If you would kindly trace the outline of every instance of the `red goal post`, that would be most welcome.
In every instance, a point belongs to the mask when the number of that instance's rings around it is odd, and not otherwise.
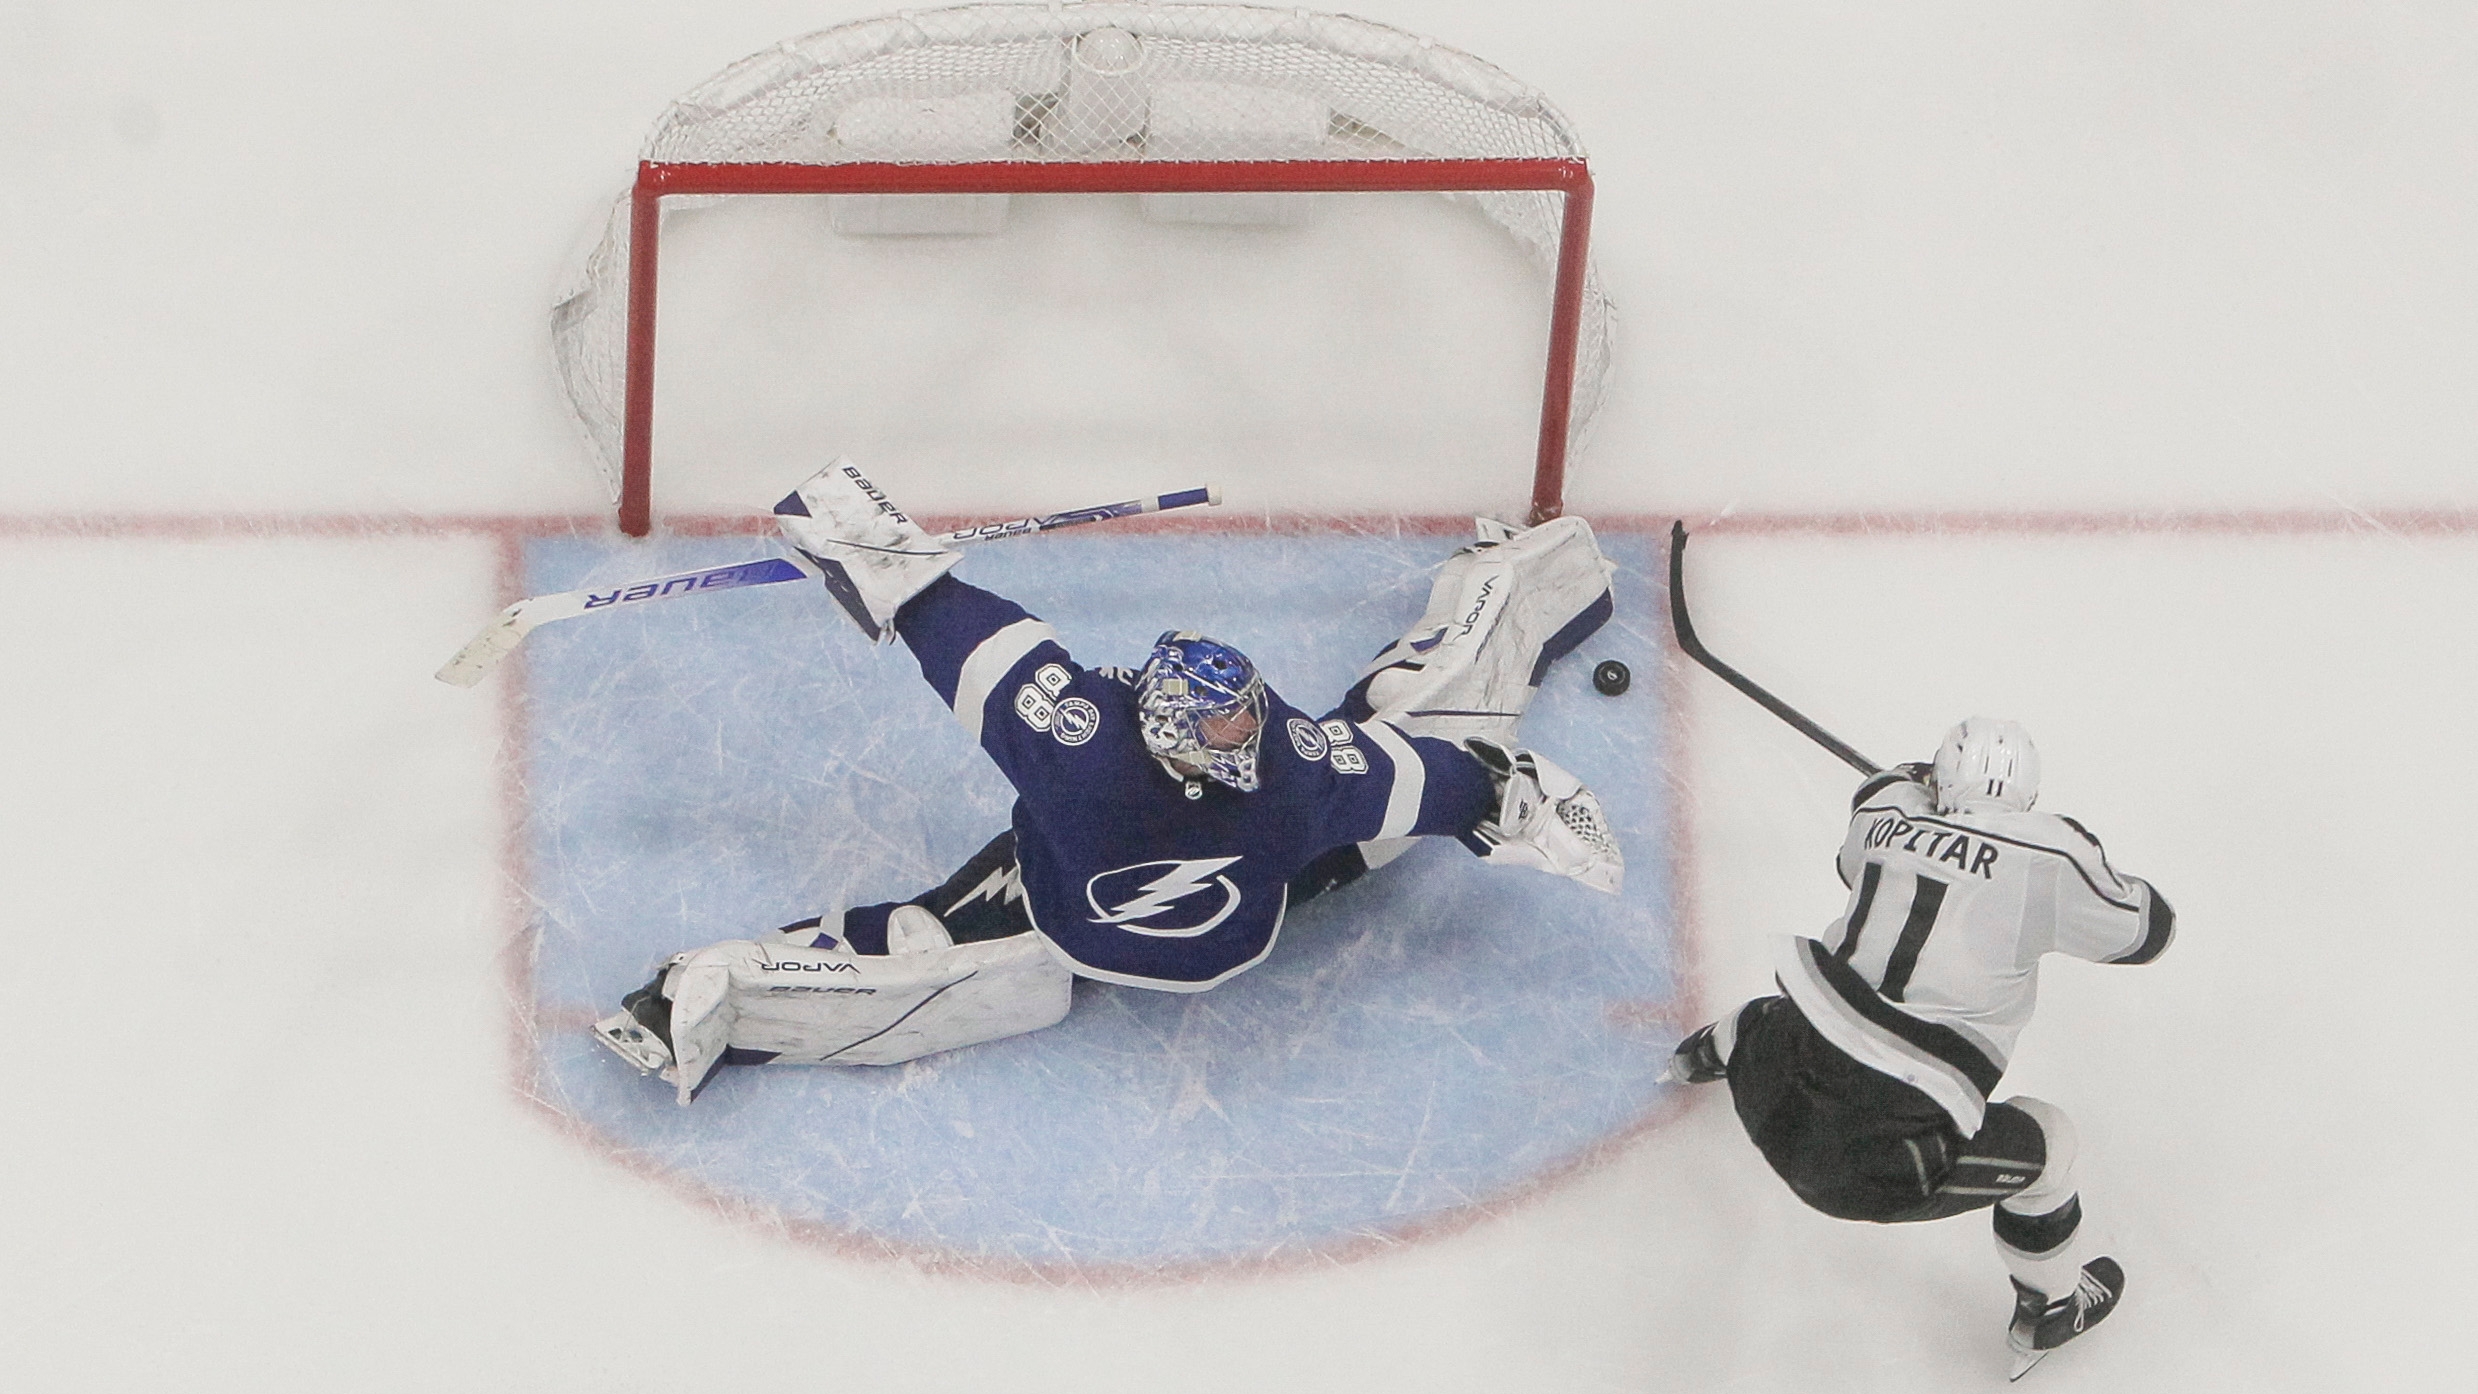
[[[846,195],[1435,193],[1464,196],[1526,248],[1548,276],[1548,343],[1529,509],[1535,523],[1561,512],[1566,464],[1600,400],[1612,320],[1588,261],[1592,182],[1580,144],[1545,98],[1477,59],[1398,30],[1345,16],[1228,5],[1113,4],[978,5],[889,16],[814,34],[744,60],[674,103],[647,142],[636,180],[553,313],[554,342],[568,395],[632,537],[650,532],[657,284],[664,199],[746,195]]]

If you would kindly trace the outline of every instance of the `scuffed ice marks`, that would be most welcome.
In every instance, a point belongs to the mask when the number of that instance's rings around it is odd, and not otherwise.
[[[616,1147],[780,1220],[937,1261],[1020,1271],[1142,1270],[1356,1252],[1519,1193],[1642,1122],[1656,1099],[1663,1043],[1612,1023],[1673,995],[1663,714],[1648,684],[1618,712],[1588,689],[1589,660],[1562,664],[1525,721],[1525,736],[1596,785],[1638,871],[1617,901],[1543,878],[1492,872],[1451,844],[1431,843],[1360,883],[1292,911],[1270,959],[1209,993],[1181,996],[1079,982],[1069,1019],[1050,1030],[888,1069],[726,1069],[690,1110],[592,1045],[581,1030],[671,951],[933,886],[1005,824],[1012,795],[900,652],[873,651],[811,586],[740,591],[543,631],[527,657],[527,840],[539,932],[533,1002],[539,1091]],[[1423,606],[1430,568],[1463,537],[1378,524],[1356,533],[1060,536],[976,548],[964,572],[1052,621],[1081,662],[1132,663],[1164,626],[1196,627],[1243,647],[1292,701],[1321,709]],[[759,554],[770,543],[674,538],[615,551],[587,539],[536,544],[527,585],[536,592]],[[1653,550],[1640,536],[1602,532],[1619,573],[1620,621],[1657,613]],[[1634,625],[1614,622],[1577,660],[1615,657],[1650,672],[1660,653]]]

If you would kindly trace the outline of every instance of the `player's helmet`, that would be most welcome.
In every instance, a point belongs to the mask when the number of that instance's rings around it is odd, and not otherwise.
[[[1237,650],[1196,633],[1175,631],[1162,634],[1136,678],[1141,733],[1148,751],[1177,778],[1206,777],[1245,793],[1259,788],[1258,754],[1265,711],[1264,683],[1251,662]]]
[[[2011,720],[1975,716],[1960,722],[1947,733],[1933,760],[1933,779],[1938,812],[2028,811],[2037,799],[2041,763],[2036,749],[2022,725]]]

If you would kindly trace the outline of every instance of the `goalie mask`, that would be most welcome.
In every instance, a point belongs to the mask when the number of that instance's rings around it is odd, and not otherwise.
[[[2036,801],[2040,776],[2040,758],[2025,729],[2018,722],[1990,717],[1970,717],[1949,730],[1932,763],[1936,803],[1939,813],[2028,811]]]
[[[1135,681],[1142,738],[1148,750],[1175,778],[1208,778],[1244,793],[1259,788],[1258,755],[1265,710],[1264,683],[1251,662],[1237,650],[1195,633],[1173,631],[1161,635]]]

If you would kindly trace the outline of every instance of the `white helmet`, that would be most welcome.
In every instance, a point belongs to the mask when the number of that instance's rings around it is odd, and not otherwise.
[[[2028,811],[2036,801],[2040,777],[2040,758],[2025,729],[2016,721],[1975,715],[1949,730],[1933,760],[1933,776],[1937,810],[1941,813]]]

